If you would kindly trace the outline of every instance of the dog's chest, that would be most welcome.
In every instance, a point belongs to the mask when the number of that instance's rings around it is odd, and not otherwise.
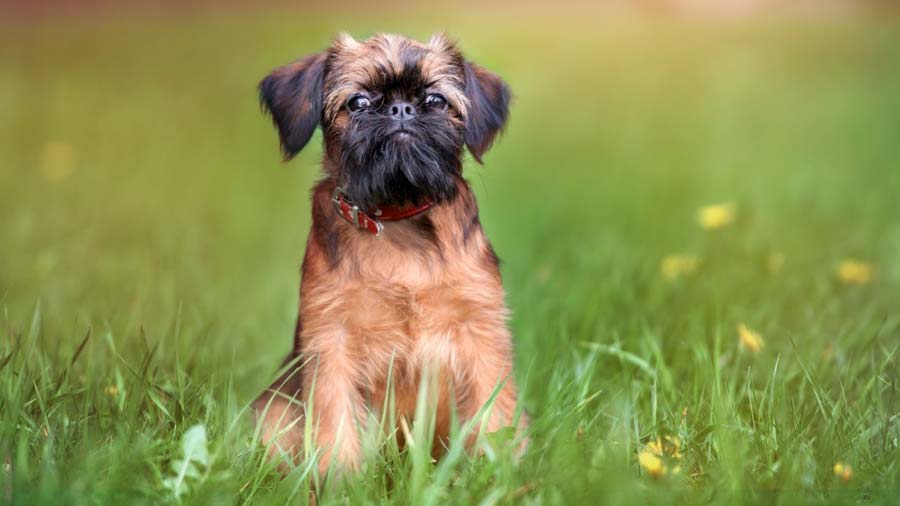
[[[379,358],[392,357],[418,362],[434,359],[443,362],[451,359],[449,351],[469,334],[471,328],[487,320],[502,321],[505,313],[499,280],[475,255],[465,251],[448,252],[445,248],[443,258],[439,259],[411,252],[395,250],[359,258],[345,270],[345,282],[335,290],[331,316],[342,323],[354,352],[365,354],[373,367],[382,368]]]
[[[397,340],[412,341],[439,333],[464,324],[475,303],[470,294],[473,281],[466,276],[451,272],[442,265],[428,266],[417,260],[411,259],[400,267],[399,263],[391,266],[377,265],[363,266],[343,297],[343,303],[348,329],[371,345],[376,345],[383,339],[395,345]]]
[[[428,368],[442,369],[455,363],[459,347],[471,339],[471,330],[491,309],[466,292],[460,284],[444,283],[424,287],[401,284],[369,284],[344,298],[343,314],[349,353],[355,358],[363,385],[375,385],[385,381],[389,370],[394,370],[395,379],[401,383],[408,381],[415,383],[419,372]]]
[[[504,298],[495,256],[479,226],[467,233],[464,225],[474,220],[460,218],[453,209],[439,207],[428,212],[434,234],[423,233],[426,228],[409,223],[387,224],[383,236],[375,237],[360,233],[342,235],[335,263],[329,265],[315,248],[304,272],[301,293],[302,346],[304,352],[332,357],[362,385],[376,390],[391,370],[397,379],[407,378],[415,385],[418,372],[435,365],[452,369],[468,354],[508,341]]]

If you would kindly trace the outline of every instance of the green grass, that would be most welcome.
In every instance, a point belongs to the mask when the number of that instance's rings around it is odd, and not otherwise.
[[[270,68],[323,47],[339,29],[361,35],[385,29],[422,37],[446,27],[471,58],[504,75],[517,95],[509,128],[481,167],[468,162],[466,172],[478,192],[484,226],[501,258],[517,348],[517,379],[533,422],[531,446],[518,465],[500,444],[476,458],[461,453],[432,465],[421,452],[371,451],[361,474],[325,487],[318,504],[701,504],[896,503],[900,494],[900,127],[900,22],[888,18],[711,20],[635,17],[570,9],[482,9],[474,18],[459,11],[395,6],[370,11],[357,6],[350,10],[232,10],[164,15],[129,14],[4,21],[0,35],[0,319],[0,504],[155,504],[175,502],[174,487],[185,504],[302,503],[309,498],[310,477],[304,463],[283,481],[262,458],[245,406],[269,383],[288,348],[296,311],[299,264],[309,223],[308,188],[318,176],[319,141],[288,166],[280,165],[275,133],[256,105],[254,85]],[[640,468],[636,455],[650,441],[670,435],[682,441],[679,475],[654,479]],[[723,231],[705,231],[694,220],[698,206],[720,202],[736,202],[739,219]],[[873,282],[851,287],[836,280],[834,267],[848,256],[873,263]],[[206,465],[183,466],[182,436],[198,423],[208,433]],[[660,274],[660,260],[672,252],[696,255],[697,272],[671,281]],[[739,349],[736,326],[741,322],[760,332],[767,344],[757,355]],[[836,460],[852,464],[854,476],[845,484],[831,473]],[[772,273],[764,267],[770,254],[784,254],[784,267]],[[199,429],[185,437],[189,451],[205,448]],[[167,482],[184,470],[186,488]]]

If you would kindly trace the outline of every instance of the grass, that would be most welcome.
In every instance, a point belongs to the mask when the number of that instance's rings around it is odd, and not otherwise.
[[[517,346],[517,378],[533,422],[531,447],[517,465],[497,439],[477,458],[459,452],[435,465],[420,451],[401,452],[374,439],[363,472],[321,491],[319,504],[713,504],[895,503],[900,495],[900,202],[900,149],[896,138],[900,106],[900,23],[888,17],[730,19],[645,18],[593,11],[486,8],[478,14],[399,6],[378,9],[188,11],[172,16],[128,13],[6,21],[0,33],[0,104],[5,132],[0,138],[0,458],[0,502],[19,504],[277,504],[309,500],[310,472],[305,461],[284,480],[264,460],[245,407],[269,382],[289,345],[297,303],[298,269],[309,221],[307,189],[317,176],[318,147],[314,145],[288,166],[280,165],[275,134],[255,104],[254,85],[270,68],[323,47],[334,32],[400,31],[420,38],[444,27],[459,39],[469,56],[506,77],[517,96],[508,130],[481,167],[469,162],[466,171],[479,196],[483,223],[501,257]],[[668,474],[654,478],[637,456],[658,438],[672,454],[670,437],[680,441],[679,457],[665,456]],[[734,202],[737,220],[719,231],[704,230],[695,220],[699,206]],[[834,269],[847,257],[874,265],[872,282],[855,286],[838,281]],[[695,269],[670,279],[660,273],[661,260],[674,253],[695,258]],[[766,345],[755,354],[738,345],[738,324],[759,332]],[[847,482],[832,471],[838,460],[853,467]]]

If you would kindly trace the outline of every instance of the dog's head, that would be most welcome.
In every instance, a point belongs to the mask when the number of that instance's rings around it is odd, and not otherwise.
[[[260,97],[278,129],[285,158],[290,159],[306,145],[318,124],[323,128],[327,164],[352,201],[364,209],[380,204],[414,202],[426,197],[438,203],[454,198],[461,174],[461,158],[465,145],[478,162],[506,121],[510,96],[508,88],[499,77],[464,59],[454,43],[443,36],[433,37],[427,44],[395,35],[377,35],[362,43],[346,35],[340,35],[328,50],[277,69],[260,83]]]

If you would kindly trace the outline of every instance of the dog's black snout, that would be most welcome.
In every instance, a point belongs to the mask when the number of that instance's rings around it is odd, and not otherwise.
[[[406,120],[415,117],[416,111],[412,104],[405,102],[395,102],[390,106],[388,111],[391,118],[397,120]]]

